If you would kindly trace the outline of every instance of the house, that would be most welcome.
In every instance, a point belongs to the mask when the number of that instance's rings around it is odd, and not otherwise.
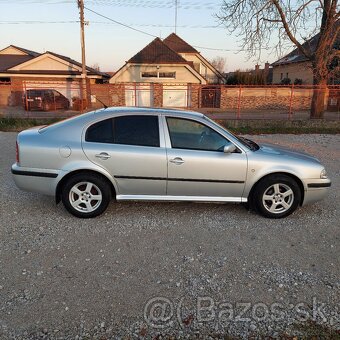
[[[40,53],[12,45],[0,50],[0,84],[10,85],[11,91],[9,95],[0,94],[0,104],[8,104],[9,100],[11,105],[16,105],[21,99],[22,91],[28,88],[40,87],[55,88],[69,98],[79,95],[79,86],[81,82],[82,64],[65,56],[52,52],[48,51],[44,53]],[[107,82],[110,76],[87,66],[87,78],[90,83],[98,83]],[[1,92],[5,91],[2,86]]]
[[[150,43],[125,63],[114,75],[110,80],[110,83],[116,83],[125,84],[125,105],[148,106],[170,106],[183,107],[190,106],[191,96],[194,85],[218,84],[222,83],[224,79],[222,74],[218,71],[195,49],[174,33],[173,33],[163,40],[156,38]]]
[[[311,62],[302,54],[298,48],[297,48],[282,58],[278,60],[271,64],[273,68],[273,84],[280,84],[286,79],[290,79],[291,83],[313,85],[313,75]],[[303,44],[305,47],[310,48],[311,51],[315,51],[318,42],[319,34],[318,34],[313,37]],[[329,78],[329,84],[340,84],[340,79],[339,75],[332,71]],[[340,48],[340,36],[339,34],[334,47],[338,49]]]

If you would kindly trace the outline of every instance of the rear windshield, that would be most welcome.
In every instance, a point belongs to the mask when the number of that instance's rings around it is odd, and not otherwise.
[[[48,125],[46,125],[42,127],[39,129],[39,133],[43,133],[51,128],[58,127],[56,126],[62,125],[66,122],[74,120],[82,119],[86,116],[94,114],[95,111],[91,111],[91,112],[79,114],[65,119],[59,120]]]

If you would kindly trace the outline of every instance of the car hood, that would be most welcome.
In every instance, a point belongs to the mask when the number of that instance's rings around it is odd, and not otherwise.
[[[300,151],[296,151],[291,149],[275,145],[266,143],[264,144],[259,144],[260,148],[257,152],[260,152],[269,155],[278,156],[293,159],[305,161],[310,161],[316,163],[320,163],[320,162],[317,158],[306,153]]]

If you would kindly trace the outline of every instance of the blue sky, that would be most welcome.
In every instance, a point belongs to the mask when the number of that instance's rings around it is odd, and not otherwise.
[[[79,13],[76,0],[0,0],[0,49],[12,44],[39,52],[51,51],[68,56],[77,60],[81,61],[80,44],[79,18]],[[226,57],[227,71],[232,71],[238,68],[252,68],[258,60],[254,59],[247,60],[245,53],[235,53],[239,46],[237,36],[232,36],[222,27],[214,27],[219,25],[213,14],[219,11],[221,1],[185,0],[179,0],[177,34],[193,46],[230,50],[230,51],[212,50],[197,48],[208,60],[217,56]],[[85,10],[85,20],[90,21],[85,31],[86,47],[86,63],[90,66],[97,63],[102,71],[115,71],[126,61],[154,39],[153,37],[125,28]],[[174,31],[175,10],[173,5],[176,0],[85,0],[85,6],[106,16],[153,35],[164,38]],[[278,58],[274,55],[269,55],[264,52],[259,63],[272,62]],[[41,21],[50,23],[25,23],[21,21]]]

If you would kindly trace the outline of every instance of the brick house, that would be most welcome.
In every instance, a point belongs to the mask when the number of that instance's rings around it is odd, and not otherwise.
[[[224,79],[223,75],[218,71],[195,49],[174,33],[172,33],[162,41],[159,37],[155,39],[125,63],[114,75],[110,80],[110,83],[116,83],[125,84],[125,103],[129,106],[170,106],[185,107],[199,95],[197,85],[215,84],[219,84],[223,83]]]
[[[291,52],[282,58],[278,60],[271,64],[273,68],[273,84],[280,84],[283,79],[289,78],[293,84],[296,79],[302,80],[302,84],[313,85],[313,75],[311,62],[296,48]],[[303,44],[307,47],[314,51],[316,48],[318,41],[319,33]],[[340,84],[340,76],[335,71],[330,74],[329,84]],[[338,49],[340,48],[340,35],[339,35],[334,47]]]
[[[81,82],[81,76],[82,68],[80,63],[70,58],[50,51],[40,54],[40,53],[12,45],[0,50],[0,84],[9,85],[7,92],[10,93],[5,94],[6,87],[1,86],[0,105],[9,104],[16,105],[21,99],[22,91],[26,88],[42,87],[47,88],[55,88],[70,99],[74,96],[79,96],[79,86]],[[98,83],[107,82],[110,77],[109,75],[98,71],[87,66],[87,78],[90,83]]]

